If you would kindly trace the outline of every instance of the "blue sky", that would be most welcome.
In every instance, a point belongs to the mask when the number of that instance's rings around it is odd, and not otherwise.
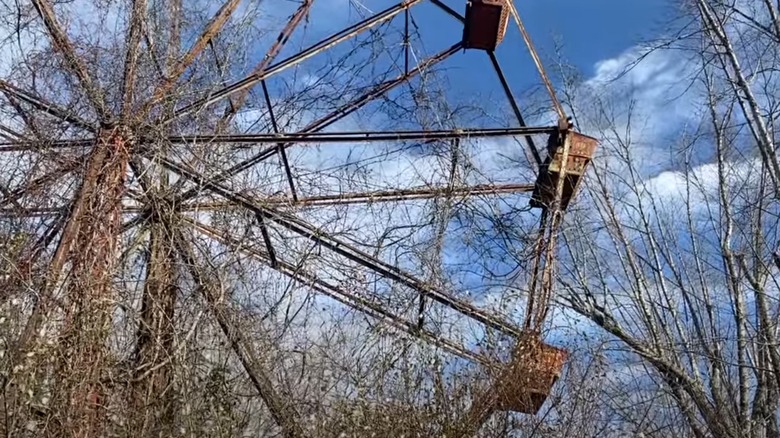
[[[669,0],[551,0],[547,1],[516,1],[519,11],[523,16],[527,27],[540,50],[553,50],[553,37],[557,35],[563,40],[565,55],[587,75],[594,74],[594,65],[601,60],[614,57],[641,41],[659,36],[663,32],[665,18],[670,11]]]

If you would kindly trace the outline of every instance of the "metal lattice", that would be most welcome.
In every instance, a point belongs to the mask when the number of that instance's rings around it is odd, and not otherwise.
[[[49,0],[34,0],[32,22],[42,25],[50,39],[53,64],[44,63],[39,74],[55,78],[41,85],[18,64],[0,82],[5,100],[0,149],[5,162],[22,161],[26,171],[3,178],[0,217],[29,230],[29,236],[13,252],[13,272],[5,279],[8,291],[35,290],[17,345],[19,362],[46,330],[57,331],[67,353],[55,361],[56,368],[73,372],[71,383],[60,385],[52,401],[60,427],[71,427],[93,436],[101,434],[103,410],[120,391],[106,382],[105,370],[121,369],[105,340],[112,337],[116,303],[123,300],[136,306],[137,329],[128,360],[138,365],[129,380],[135,387],[131,400],[142,403],[140,394],[161,394],[172,377],[167,354],[173,349],[177,303],[191,295],[203,300],[265,405],[286,436],[306,436],[294,406],[284,400],[258,355],[256,343],[243,332],[209,262],[224,252],[251,262],[249,286],[272,272],[403,333],[421,339],[453,355],[489,368],[500,368],[493,359],[444,334],[432,308],[440,308],[511,340],[540,332],[552,294],[556,231],[561,221],[571,127],[512,1],[504,3],[503,17],[510,13],[541,77],[558,121],[548,126],[528,126],[494,51],[484,52],[484,66],[493,70],[515,118],[510,127],[466,127],[449,120],[380,120],[387,130],[343,130],[339,126],[350,117],[369,116],[368,107],[393,99],[392,111],[432,107],[429,113],[444,114],[427,102],[426,85],[436,70],[465,49],[459,41],[423,59],[414,48],[415,8],[430,7],[462,24],[467,19],[442,1],[407,0],[370,16],[292,54],[291,41],[308,26],[315,1],[303,0],[261,57],[239,77],[221,37],[242,7],[240,0],[224,1],[179,53],[173,40],[181,41],[180,2],[168,4],[167,19],[151,17],[152,4],[138,0],[129,11],[120,68],[115,75],[96,63],[83,39],[78,44]],[[484,308],[395,258],[392,245],[362,243],[337,216],[351,206],[370,208],[416,202],[453,204],[469,199],[525,199],[542,185],[544,173],[557,172],[551,204],[541,203],[542,221],[531,248],[533,262],[528,311],[523,325],[510,315]],[[426,184],[386,185],[346,181],[341,177],[350,163],[306,168],[294,151],[359,146],[367,151],[376,144],[386,159],[397,148],[440,148],[455,162],[459,148],[470,141],[522,138],[534,172],[533,178],[493,181],[480,175],[458,181],[455,170],[441,178],[414,177]],[[273,80],[298,74],[298,67],[351,43],[346,59],[362,57],[378,66],[366,79],[345,79],[345,97],[315,93],[301,104],[286,103],[283,88],[273,88]],[[123,292],[118,282],[130,280],[129,265],[139,265],[136,292]],[[151,23],[167,23],[167,45],[150,37]],[[539,151],[535,139],[554,139],[547,151]],[[564,165],[550,171],[550,158],[558,153]],[[401,45],[374,49],[394,37]],[[90,401],[73,405],[73,398]]]

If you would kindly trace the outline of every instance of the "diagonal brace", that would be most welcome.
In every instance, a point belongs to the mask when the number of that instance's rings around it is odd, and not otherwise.
[[[487,313],[466,302],[452,296],[427,284],[399,268],[382,261],[292,216],[260,205],[243,195],[236,193],[221,185],[210,182],[196,172],[173,162],[165,158],[158,158],[161,165],[183,177],[190,179],[211,191],[235,203],[280,225],[285,228],[310,240],[348,259],[372,270],[384,277],[404,285],[452,309],[485,325],[511,336],[519,336],[522,332],[517,326]]]

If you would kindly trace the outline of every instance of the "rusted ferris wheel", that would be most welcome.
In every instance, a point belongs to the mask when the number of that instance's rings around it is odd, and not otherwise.
[[[5,243],[5,288],[10,296],[25,296],[12,360],[21,364],[46,333],[56,333],[58,353],[50,366],[53,374],[67,369],[70,378],[53,390],[50,415],[62,426],[99,436],[102,416],[120,391],[105,377],[132,361],[130,401],[140,407],[161,396],[170,382],[179,304],[186,297],[199,296],[280,430],[287,436],[307,436],[294,405],[285,401],[259,357],[254,340],[241,330],[212,261],[226,255],[243,259],[248,294],[263,276],[276,275],[406,335],[418,338],[442,351],[489,369],[495,380],[491,389],[475,398],[467,422],[476,429],[495,411],[537,413],[559,375],[567,353],[542,342],[541,333],[552,296],[557,228],[596,148],[595,140],[574,131],[511,0],[476,0],[452,6],[438,0],[407,0],[366,17],[315,42],[302,35],[317,2],[309,0],[299,3],[275,38],[268,35],[264,55],[251,54],[261,43],[245,42],[247,70],[225,54],[223,35],[245,6],[241,0],[226,0],[184,43],[181,1],[173,1],[159,12],[155,1],[136,0],[127,11],[119,47],[101,48],[121,55],[116,65],[101,65],[100,48],[72,35],[61,11],[48,0],[32,0],[30,23],[48,36],[47,57],[37,74],[15,63],[0,83],[4,103],[0,129],[2,166],[20,165],[21,172],[3,174],[0,214],[8,226],[23,230]],[[376,206],[449,204],[467,199],[520,199],[539,213],[540,224],[532,244],[525,313],[521,319],[482,307],[429,277],[410,260],[397,256],[402,243],[367,242],[365,232],[351,232],[351,222],[371,221]],[[514,118],[498,128],[462,124],[422,98],[436,69],[464,52],[478,54],[495,72],[495,86],[505,95]],[[540,77],[555,118],[547,126],[528,126],[495,51],[508,31],[517,32]],[[500,138],[522,139],[536,177],[529,179],[461,176],[456,169],[469,144]],[[396,175],[385,181],[345,181],[342,172],[360,162],[392,162],[392,154],[412,148],[439,148],[451,161],[450,173],[405,179]],[[290,84],[303,68],[330,53],[364,69],[342,88],[319,94],[295,108],[274,81]],[[455,315],[516,342],[510,363],[498,363],[446,334],[436,312]],[[415,14],[422,7],[462,29],[452,45],[426,58],[415,44],[423,40]],[[385,117],[376,122],[350,125],[390,127],[382,130],[342,130],[345,120],[371,119],[371,105],[393,101],[392,108],[426,108],[426,117]],[[349,147],[363,152],[362,158],[331,166],[304,154]],[[123,359],[112,342],[121,323],[134,328],[129,355]],[[139,427],[153,428],[162,413],[151,412]],[[117,317],[118,307],[136,308],[123,317]],[[342,220],[349,208],[356,208],[349,221]],[[383,239],[393,240],[386,225]],[[155,25],[166,30],[154,37]]]

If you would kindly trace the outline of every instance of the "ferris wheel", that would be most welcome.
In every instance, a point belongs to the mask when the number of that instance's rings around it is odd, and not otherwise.
[[[598,145],[596,140],[578,132],[570,121],[512,0],[474,0],[461,4],[439,0],[406,0],[383,9],[355,3],[346,12],[311,0],[277,6],[285,22],[252,17],[264,3],[232,0],[196,10],[180,1],[137,0],[96,18],[97,29],[78,28],[80,10],[46,0],[33,0],[18,35],[28,40],[10,48],[11,61],[2,74],[0,213],[5,223],[3,288],[20,316],[10,362],[22,365],[43,344],[49,353],[48,373],[70,377],[53,386],[51,401],[41,414],[94,437],[104,430],[110,406],[144,406],[143,430],[164,421],[166,409],[146,408],[165,396],[177,366],[174,357],[189,348],[201,319],[212,319],[225,346],[285,437],[309,436],[297,403],[291,403],[265,362],[261,344],[246,324],[275,322],[282,343],[331,318],[358,318],[355,337],[369,344],[367,330],[383,327],[389,337],[402,335],[487,372],[492,383],[472,400],[462,433],[473,433],[497,411],[537,414],[560,374],[568,353],[542,340],[553,294],[558,229]],[[527,117],[502,66],[502,52],[526,56],[546,96],[542,116]],[[465,289],[487,277],[499,288],[523,283],[525,313],[491,308]],[[496,243],[502,208],[522,213],[538,223],[520,250]],[[473,248],[495,253],[493,263],[506,263],[507,251],[521,251],[529,262],[521,274],[490,277]],[[476,340],[492,334],[512,346],[504,362],[475,348]],[[499,170],[485,157],[503,154],[526,158],[525,173],[513,168]],[[502,102],[475,100],[470,88],[497,90]],[[474,70],[453,69],[456,79],[448,83],[448,62],[465,62]],[[304,315],[292,310],[296,306],[322,310]],[[511,119],[489,116],[508,107]],[[477,225],[482,236],[464,238]]]

